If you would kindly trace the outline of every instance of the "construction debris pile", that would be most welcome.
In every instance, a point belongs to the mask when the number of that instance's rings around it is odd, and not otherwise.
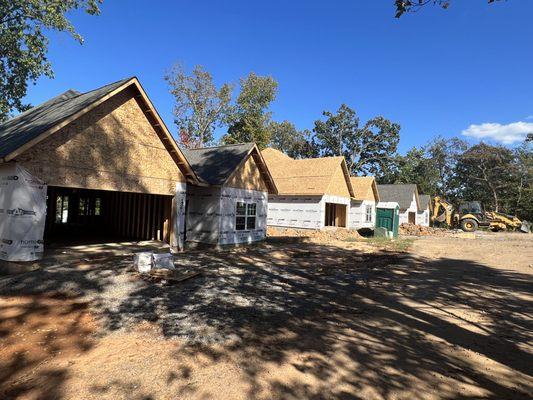
[[[400,234],[404,235],[413,236],[442,236],[446,235],[449,231],[443,228],[431,227],[422,226],[409,223],[404,223],[400,225],[400,231],[399,229]]]
[[[281,228],[275,227],[267,227],[267,237],[298,237],[303,238],[312,242],[316,242],[325,243],[337,241],[354,241],[362,238],[358,232],[354,230],[336,228],[336,229],[315,230],[307,229]]]

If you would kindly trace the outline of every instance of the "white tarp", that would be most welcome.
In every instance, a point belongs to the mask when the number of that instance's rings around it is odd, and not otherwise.
[[[43,239],[46,216],[46,200],[47,186],[38,179],[32,176],[26,169],[15,163],[0,164],[0,259],[10,261],[32,261],[41,258],[44,250]]]

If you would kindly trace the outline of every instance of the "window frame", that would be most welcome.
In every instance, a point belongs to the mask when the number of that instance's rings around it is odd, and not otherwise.
[[[251,202],[237,201],[235,208],[235,230],[240,232],[245,231],[251,231],[257,229],[257,202]],[[253,226],[251,226],[252,222],[253,220]],[[244,210],[241,209],[244,208]]]
[[[373,206],[368,204],[366,205],[365,206],[365,223],[372,223],[373,217],[372,219],[373,213]]]

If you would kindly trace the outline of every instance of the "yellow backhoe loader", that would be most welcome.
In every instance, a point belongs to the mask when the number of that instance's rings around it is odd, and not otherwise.
[[[480,202],[476,201],[462,202],[456,212],[452,204],[438,196],[433,197],[433,211],[431,219],[434,223],[444,223],[453,228],[458,227],[466,232],[474,232],[480,227],[488,227],[491,231],[512,230],[519,230],[526,233],[530,232],[530,224],[526,221],[522,221],[515,216],[505,214],[493,211],[485,212]]]

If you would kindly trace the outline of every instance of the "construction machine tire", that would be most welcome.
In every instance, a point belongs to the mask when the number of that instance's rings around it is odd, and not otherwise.
[[[478,223],[477,221],[473,219],[467,218],[468,219],[461,220],[460,224],[461,228],[464,232],[475,232],[478,228]]]

